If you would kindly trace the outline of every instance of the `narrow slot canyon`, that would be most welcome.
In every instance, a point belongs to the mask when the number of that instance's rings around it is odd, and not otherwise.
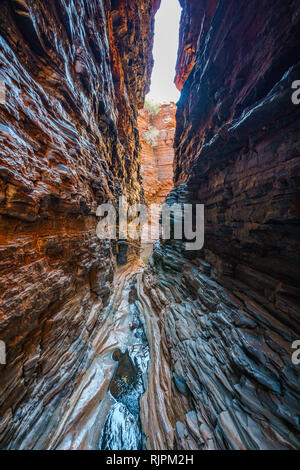
[[[0,14],[0,450],[20,450],[300,450],[300,342],[299,238],[300,40],[300,8],[298,0],[226,0],[2,0]],[[204,206],[204,245],[189,250],[192,238],[176,235],[177,214],[170,212],[170,236],[164,236],[162,208]],[[176,46],[175,96],[151,100],[155,86],[162,94],[168,77],[163,65],[158,73],[155,52]],[[130,230],[122,237],[121,202],[125,198],[128,207],[145,208],[149,219],[138,224],[138,237]],[[169,29],[160,20],[173,2],[180,14],[178,51],[174,40],[170,12]],[[109,204],[118,216],[111,225],[116,237],[101,237],[99,227]],[[190,232],[197,238],[198,220],[192,212]],[[158,18],[163,32],[156,30]],[[134,227],[132,213],[128,224]]]

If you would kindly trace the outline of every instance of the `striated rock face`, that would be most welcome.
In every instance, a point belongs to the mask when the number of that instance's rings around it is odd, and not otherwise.
[[[120,194],[126,194],[130,202],[140,202],[141,191],[138,150],[139,142],[136,120],[137,110],[143,103],[151,75],[154,16],[160,1],[140,0],[113,1],[105,0],[72,0],[67,2],[26,0],[5,1],[1,2],[0,23],[0,80],[5,84],[6,100],[0,106],[0,338],[7,345],[7,366],[0,365],[0,447],[5,448],[49,448],[52,433],[62,418],[68,398],[83,375],[93,355],[91,339],[102,323],[101,313],[109,298],[118,248],[109,243],[99,241],[96,236],[96,209],[101,202],[116,201]]]
[[[197,48],[198,39],[202,33],[203,37],[206,35],[210,26],[210,23],[215,12],[218,0],[202,1],[197,2],[188,0],[179,0],[182,7],[182,13],[180,25],[180,40],[176,70],[175,84],[179,90],[182,90],[183,86],[195,64],[195,55]]]
[[[177,66],[178,72],[176,80],[185,84],[178,106],[176,137],[176,182],[181,183],[187,180],[192,164],[199,156],[204,145],[209,143],[226,123],[231,123],[254,105],[264,99],[288,69],[299,62],[297,1],[290,1],[283,5],[280,1],[272,2],[266,0],[262,2],[254,2],[244,5],[233,0],[228,2],[186,2],[182,18],[181,33],[182,42],[180,47],[179,58],[183,56],[183,66],[186,57],[183,51],[188,41],[185,23],[190,24],[193,35],[193,42],[198,44],[196,52],[192,54],[195,65],[186,83],[186,75],[180,68],[180,62]],[[193,14],[196,4],[206,21],[201,20],[201,16]],[[270,7],[270,13],[265,19],[264,14]],[[205,8],[207,3],[211,4],[209,8]]]
[[[158,244],[143,277],[143,297],[151,302],[152,311],[147,320],[151,338],[152,358],[148,391],[143,400],[143,425],[148,438],[148,448],[207,449],[293,449],[300,447],[300,366],[292,363],[292,343],[300,338],[299,321],[300,308],[299,273],[299,147],[300,107],[292,103],[292,82],[300,78],[299,49],[299,3],[295,1],[213,2],[183,1],[177,84],[183,87],[178,109],[175,142],[175,189],[168,198],[169,202],[191,202],[205,204],[205,246],[200,252],[187,252],[180,241],[170,241]]]
[[[141,149],[141,172],[145,196],[147,203],[162,203],[167,195],[173,187],[174,142],[176,105],[173,102],[168,104],[162,104],[158,113],[153,115],[148,111],[144,109],[140,110],[138,120],[138,126],[140,134],[142,148]],[[152,145],[147,138],[149,130],[154,129],[158,132],[154,133]]]

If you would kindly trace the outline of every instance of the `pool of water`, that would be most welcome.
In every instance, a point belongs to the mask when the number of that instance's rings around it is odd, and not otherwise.
[[[130,308],[130,329],[131,333],[128,339],[128,345],[125,351],[116,350],[113,355],[117,362],[113,376],[109,386],[109,393],[112,400],[112,404],[106,416],[100,437],[99,444],[99,449],[104,450],[138,450],[144,448],[142,426],[141,428],[139,401],[145,390],[147,379],[147,370],[150,357],[149,345],[146,337],[140,317],[139,307],[136,294],[136,277],[133,277],[130,288],[128,297]]]

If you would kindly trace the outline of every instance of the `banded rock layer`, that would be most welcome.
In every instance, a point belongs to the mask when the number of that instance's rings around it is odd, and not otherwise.
[[[158,113],[151,116],[151,113],[145,109],[140,110],[139,114],[138,123],[141,141],[141,172],[145,196],[147,203],[162,203],[167,195],[173,187],[174,142],[176,105],[172,103],[160,105]],[[154,135],[152,145],[147,140],[147,135],[152,128],[158,133]]]

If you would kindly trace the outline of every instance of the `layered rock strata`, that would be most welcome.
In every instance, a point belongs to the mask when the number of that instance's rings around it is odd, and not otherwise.
[[[141,172],[145,197],[148,204],[155,203],[161,204],[173,187],[174,140],[175,128],[175,117],[177,106],[173,103],[161,104],[157,113],[153,114],[145,109],[140,110],[138,120],[138,125],[141,141]],[[147,137],[153,128],[158,133],[154,133],[152,143]]]
[[[148,88],[152,66],[152,51],[154,16],[160,1],[138,0],[114,1],[104,0],[73,0],[66,2],[35,0],[9,0],[1,2],[0,23],[0,77],[5,93],[0,105],[1,150],[0,167],[0,339],[6,343],[7,365],[0,365],[0,447],[5,448],[51,448],[51,437],[63,419],[69,398],[81,380],[93,356],[92,338],[101,328],[103,307],[108,303],[117,255],[125,260],[136,255],[134,250],[99,241],[96,235],[96,209],[99,204],[110,201],[116,205],[120,195],[125,194],[130,202],[140,202],[142,193],[139,164],[139,141],[136,117]]]
[[[159,220],[161,212],[161,207],[167,195],[174,186],[173,181],[174,171],[173,167],[174,161],[174,147],[175,117],[177,106],[173,103],[150,106],[150,109],[144,108],[140,110],[138,118],[138,125],[141,142],[141,173],[145,199],[148,206],[148,221],[143,225],[142,242],[142,250],[141,257],[146,263],[152,251],[153,243],[159,239]]]
[[[300,107],[292,103],[292,83],[300,77],[299,54],[299,5],[296,1],[213,2],[181,1],[183,8],[177,82],[183,91],[178,105],[175,141],[175,189],[168,198],[169,203],[184,202],[205,204],[205,245],[200,252],[187,252],[182,242],[173,240],[158,243],[143,278],[144,298],[151,302],[152,314],[148,319],[153,359],[147,396],[143,400],[143,426],[148,431],[148,448],[181,449],[295,449],[300,447],[300,366],[292,362],[292,343],[300,338],[299,323],[300,303],[299,280],[299,147]]]

